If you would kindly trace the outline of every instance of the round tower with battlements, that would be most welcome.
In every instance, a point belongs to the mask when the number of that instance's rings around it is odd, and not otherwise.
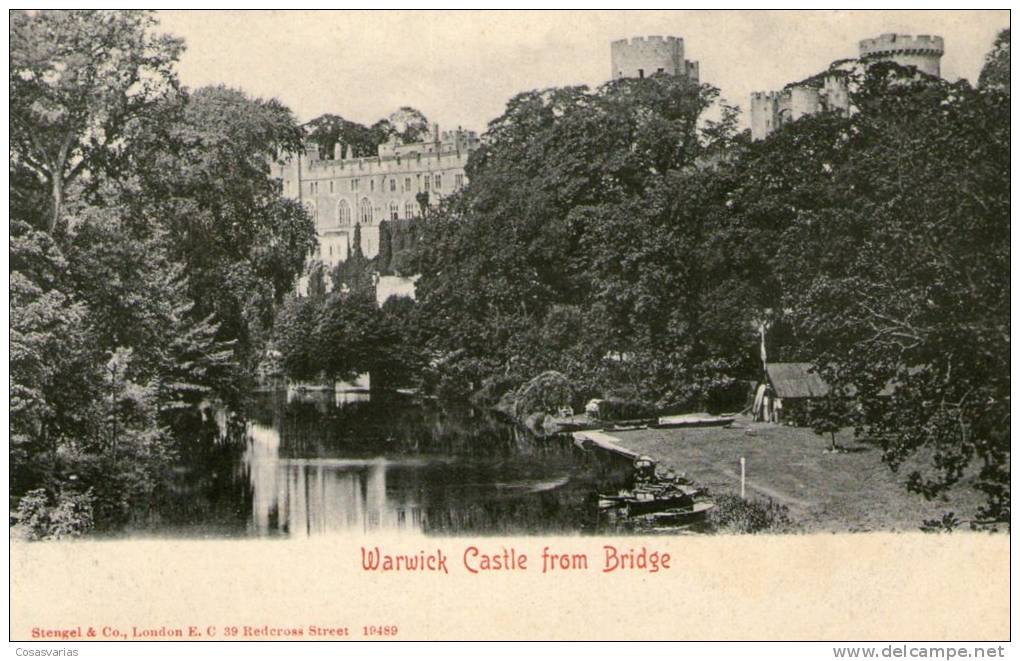
[[[649,36],[624,39],[611,42],[611,61],[612,65],[611,78],[642,78],[651,76],[657,73],[665,73],[671,75],[684,75],[698,81],[698,63],[684,60],[684,42],[682,38],[671,36]]]
[[[932,76],[940,77],[940,61],[944,51],[944,41],[941,36],[919,35],[915,36],[889,33],[876,38],[860,40],[859,45],[860,59],[867,62],[883,60],[892,61],[903,66],[912,66]]]

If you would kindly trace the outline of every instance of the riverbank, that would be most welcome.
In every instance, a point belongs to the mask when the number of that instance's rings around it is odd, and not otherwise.
[[[971,487],[972,479],[967,479],[952,492],[952,501],[929,501],[906,490],[906,477],[921,460],[917,458],[894,473],[881,460],[881,448],[856,442],[850,429],[837,434],[837,441],[848,451],[836,454],[825,452],[829,442],[808,429],[752,422],[746,417],[739,417],[732,427],[649,429],[611,432],[615,444],[635,454],[649,457],[661,467],[681,473],[713,494],[736,494],[740,487],[740,457],[746,458],[747,496],[760,499],[769,498],[788,507],[797,530],[813,532],[916,531],[927,519],[938,519],[951,510],[965,522],[983,501],[980,494]]]

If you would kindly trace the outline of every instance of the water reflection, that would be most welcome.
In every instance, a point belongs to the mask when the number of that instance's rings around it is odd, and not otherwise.
[[[142,518],[126,534],[289,537],[369,534],[385,531],[409,535],[558,534],[595,531],[598,525],[597,492],[619,487],[630,478],[630,465],[620,465],[606,455],[578,450],[569,439],[537,439],[513,426],[470,408],[444,408],[378,392],[282,391],[258,395],[227,442],[212,443],[197,434],[186,446],[175,485],[157,507]]]
[[[249,426],[249,444],[244,459],[249,471],[252,492],[252,521],[256,534],[263,535],[284,532],[296,537],[355,531],[423,531],[421,507],[412,494],[405,491],[387,496],[387,471],[395,468],[395,463],[384,458],[366,459],[280,459],[280,434],[273,428],[254,423]],[[414,466],[420,462],[409,460],[402,462],[405,466]]]

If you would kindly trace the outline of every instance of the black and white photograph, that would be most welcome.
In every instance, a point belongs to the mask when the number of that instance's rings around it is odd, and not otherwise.
[[[1010,514],[1010,12],[1006,10],[455,11],[26,9],[9,11],[9,497],[11,641],[561,639],[670,640],[1009,640]],[[393,607],[397,593],[452,599],[440,582],[470,580],[484,596],[547,589],[580,609],[560,612],[563,629],[500,620],[479,628]],[[682,623],[684,570],[699,575],[692,596],[736,570],[779,585],[804,579],[789,604],[822,603],[817,626],[744,627],[742,608],[701,605]],[[308,553],[330,558],[337,571],[306,608],[350,590],[362,597],[327,627],[289,609],[301,587],[272,583],[263,568],[318,580]],[[885,591],[854,573],[864,566],[921,582],[956,561],[969,559],[931,605],[932,619],[901,626],[909,585]],[[238,585],[218,568],[228,555],[251,584]],[[179,563],[188,580],[152,570],[163,556]],[[847,575],[809,593],[810,576]],[[903,548],[896,566],[867,558]],[[136,609],[126,595],[161,594]],[[783,556],[811,561],[796,576]]]

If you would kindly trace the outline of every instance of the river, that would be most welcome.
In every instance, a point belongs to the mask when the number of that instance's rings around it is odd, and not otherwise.
[[[234,422],[238,432],[217,443],[196,444],[182,460],[172,491],[144,517],[145,524],[136,524],[121,533],[132,536],[295,538],[380,532],[413,535],[482,535],[577,534],[613,532],[599,518],[596,494],[624,486],[631,477],[629,465],[598,451],[575,448],[569,436],[539,439],[487,413],[465,407],[447,408],[434,403],[419,404],[402,395],[355,392],[290,392],[255,394],[246,415]]]

